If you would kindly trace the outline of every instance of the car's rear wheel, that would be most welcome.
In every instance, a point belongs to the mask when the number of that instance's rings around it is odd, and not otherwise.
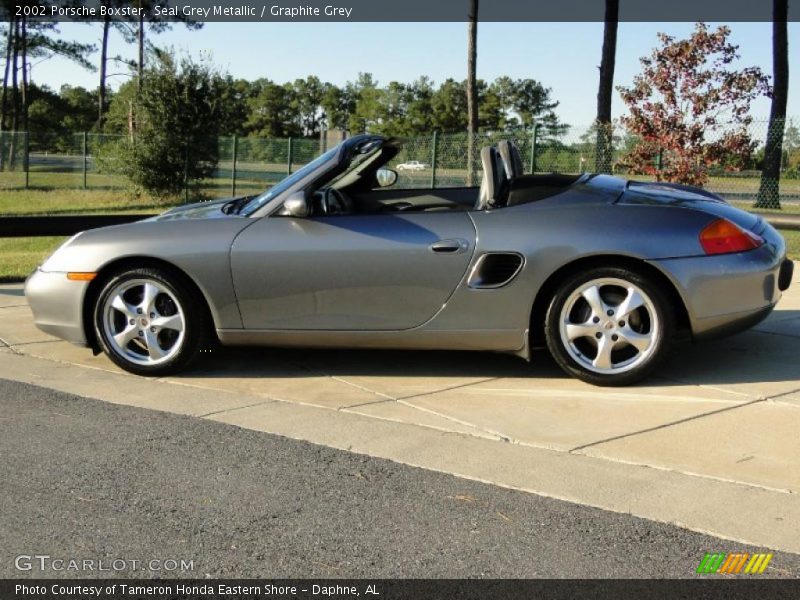
[[[141,268],[120,272],[108,279],[98,297],[94,312],[95,334],[103,350],[112,361],[125,370],[140,375],[159,376],[177,372],[189,365],[206,343],[208,328],[205,307],[181,277],[165,270],[153,268]]]
[[[614,267],[593,269],[571,277],[562,283],[553,297],[546,316],[545,333],[548,348],[554,359],[565,372],[591,384],[600,385],[627,385],[640,380],[650,374],[667,353],[674,331],[675,318],[666,296],[658,284],[645,275]]]

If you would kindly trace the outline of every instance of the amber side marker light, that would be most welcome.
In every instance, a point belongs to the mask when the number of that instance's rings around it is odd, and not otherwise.
[[[725,219],[717,219],[704,228],[700,233],[699,240],[706,254],[711,255],[741,252],[752,250],[759,247],[766,242],[763,238],[751,232],[745,230],[732,222]]]
[[[94,279],[97,275],[97,273],[91,272],[67,272],[67,279],[74,281],[90,281]]]

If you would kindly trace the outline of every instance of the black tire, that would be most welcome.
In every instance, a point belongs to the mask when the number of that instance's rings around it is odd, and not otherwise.
[[[550,303],[545,320],[545,338],[548,349],[555,361],[566,373],[590,384],[601,386],[622,386],[632,384],[648,376],[668,354],[675,331],[675,316],[667,297],[659,284],[646,275],[619,267],[600,267],[570,276],[559,285]],[[610,280],[625,282],[635,287],[645,301],[642,307],[630,312],[630,321],[618,320],[614,310],[625,310],[624,301],[615,304],[616,299],[626,293],[624,288],[613,283],[602,283]],[[599,317],[580,291],[597,287],[604,308],[613,312]],[[650,343],[643,351],[627,341],[625,334],[642,345],[649,335]],[[608,345],[607,362],[600,364],[600,343]],[[574,324],[581,334],[570,340],[568,330]],[[584,328],[595,332],[590,335],[583,335]],[[615,353],[621,358],[617,364],[613,359]]]
[[[104,353],[119,367],[134,374],[146,376],[160,376],[177,373],[186,368],[209,343],[211,326],[204,300],[182,274],[164,268],[149,268],[124,269],[111,275],[104,283],[93,309],[93,319],[96,338]],[[136,294],[140,282],[152,282],[153,288],[163,290],[153,300],[153,305],[162,307],[163,315],[157,312],[133,315],[108,309],[106,304],[119,294],[119,290],[131,286],[127,294]],[[112,340],[113,327],[121,321],[119,328],[138,328],[138,342],[136,336],[124,345]],[[158,320],[178,316],[182,319],[182,330],[155,327],[157,321],[149,322],[154,314]],[[148,340],[155,340],[160,352],[167,346],[166,357],[154,359],[149,355],[143,334],[148,336]],[[148,359],[158,361],[153,364],[141,364]],[[131,296],[125,296],[126,303]],[[169,345],[170,338],[174,344]]]

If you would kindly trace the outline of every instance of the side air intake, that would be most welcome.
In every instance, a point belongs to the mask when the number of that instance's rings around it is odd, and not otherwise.
[[[491,253],[481,256],[473,269],[468,282],[468,287],[477,289],[498,288],[506,285],[514,279],[520,271],[524,263],[523,257],[516,253]]]

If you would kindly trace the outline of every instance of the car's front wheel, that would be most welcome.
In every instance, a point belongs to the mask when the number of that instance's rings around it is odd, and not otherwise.
[[[666,296],[659,285],[647,276],[620,268],[610,267],[593,269],[571,277],[562,283],[553,297],[546,316],[545,333],[548,348],[554,359],[565,372],[591,384],[600,385],[625,385],[633,383],[647,376],[666,355],[674,332],[674,316]]]
[[[208,327],[206,322],[204,306],[180,276],[162,269],[143,268],[123,271],[109,277],[99,295],[94,310],[95,335],[102,349],[113,362],[125,370],[139,375],[160,376],[180,371],[193,360],[205,344]]]

